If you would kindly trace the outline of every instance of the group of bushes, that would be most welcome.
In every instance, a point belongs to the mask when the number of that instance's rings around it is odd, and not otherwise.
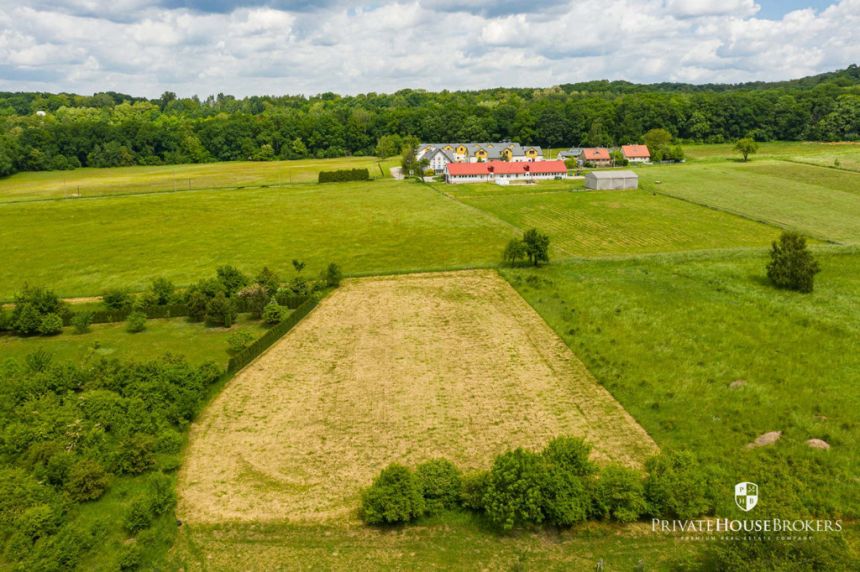
[[[7,316],[0,308],[0,330],[7,329],[24,336],[39,335],[54,335],[61,332],[64,324],[64,316],[69,313],[68,306],[54,293],[46,289],[25,285],[22,291],[15,296],[15,302],[11,315]]]
[[[587,519],[632,522],[644,515],[666,518],[690,518],[709,513],[713,507],[706,496],[705,475],[694,456],[686,452],[664,453],[649,460],[645,478],[636,470],[613,464],[600,469],[589,460],[591,446],[578,438],[560,437],[550,442],[540,454],[520,448],[498,455],[489,471],[463,474],[446,459],[433,460],[418,466],[414,472],[401,465],[393,464],[384,469],[363,494],[360,515],[367,524],[391,524],[411,522],[424,515],[452,509],[476,511],[485,514],[492,523],[507,530],[519,525],[544,523],[559,527],[567,527]]]
[[[369,181],[370,177],[369,170],[365,168],[361,169],[348,169],[329,171],[322,171],[319,173],[318,180],[319,183],[342,182],[357,181]]]
[[[113,527],[139,537],[161,516],[171,511],[175,502],[172,473],[178,468],[183,434],[213,383],[220,378],[222,371],[211,364],[193,368],[181,358],[169,357],[146,363],[123,363],[105,360],[84,367],[55,363],[42,351],[27,358],[23,364],[7,360],[0,368],[0,539],[5,561],[18,564],[16,569],[73,569],[81,557]],[[82,519],[77,505],[96,501],[121,478],[135,483],[128,502],[104,515],[95,528]],[[133,563],[136,554],[122,554],[126,564]]]

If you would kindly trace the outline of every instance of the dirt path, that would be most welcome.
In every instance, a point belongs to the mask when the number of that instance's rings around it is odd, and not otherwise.
[[[594,444],[597,461],[613,460],[636,466],[657,449],[650,437],[594,379],[569,349],[522,298],[492,270],[349,280],[263,357],[237,376],[192,427],[190,442],[180,478],[180,518],[193,522],[254,521],[353,521],[361,491],[384,466],[394,461],[410,465],[443,455],[465,469],[486,468],[494,456],[510,447],[542,448],[550,438],[562,434],[582,435]]]

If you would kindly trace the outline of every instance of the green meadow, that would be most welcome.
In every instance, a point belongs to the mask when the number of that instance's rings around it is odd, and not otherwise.
[[[0,205],[0,243],[5,264],[0,269],[0,299],[9,298],[25,282],[50,286],[64,296],[98,295],[110,286],[141,290],[153,277],[164,276],[181,285],[190,284],[223,264],[232,264],[251,274],[266,265],[285,275],[293,258],[303,259],[314,274],[333,260],[347,272],[374,273],[495,264],[514,230],[494,217],[466,207],[424,185],[388,180],[363,183],[289,186],[281,188],[206,191],[117,197],[75,201],[24,203]]]
[[[22,172],[0,180],[0,203],[46,199],[66,199],[89,198],[110,195],[169,192],[208,189],[227,189],[282,186],[297,183],[316,183],[319,171],[360,168],[367,168],[372,178],[390,177],[389,169],[397,164],[397,159],[381,161],[374,157],[345,157],[347,158],[291,161],[246,162],[225,162],[177,165],[124,167],[106,169],[84,168],[68,171]]]
[[[267,330],[257,321],[252,321],[244,313],[230,329],[207,327],[201,323],[193,323],[184,318],[158,319],[148,319],[144,332],[128,333],[124,322],[92,325],[88,333],[76,334],[73,327],[66,327],[61,335],[46,337],[21,337],[8,334],[0,334],[0,357],[20,359],[34,352],[43,351],[52,354],[54,360],[78,363],[86,363],[105,358],[129,361],[144,361],[158,358],[167,353],[184,356],[191,364],[200,364],[211,361],[225,368],[229,357],[227,338],[236,331],[247,331],[256,340]]]

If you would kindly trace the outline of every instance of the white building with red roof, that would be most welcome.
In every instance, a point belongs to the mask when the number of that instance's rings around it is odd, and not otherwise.
[[[511,181],[529,181],[561,178],[567,176],[567,168],[564,161],[554,160],[550,161],[522,162],[493,161],[474,163],[450,163],[446,165],[445,170],[446,181],[453,184],[462,183]]]
[[[581,158],[584,163],[588,163],[597,167],[607,167],[611,165],[611,158],[609,150],[606,148],[600,147],[598,148],[583,148]]]
[[[637,145],[624,145],[620,148],[625,159],[632,163],[645,163],[650,162],[650,153],[648,147],[644,145],[635,144]]]

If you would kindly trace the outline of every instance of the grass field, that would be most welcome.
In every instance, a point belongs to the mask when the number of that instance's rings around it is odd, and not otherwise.
[[[725,484],[751,479],[763,487],[761,503],[766,510],[775,503],[803,504],[806,512],[857,517],[860,510],[854,479],[859,467],[860,428],[855,419],[860,406],[860,391],[857,384],[860,361],[855,342],[860,338],[860,255],[855,251],[820,255],[822,269],[813,294],[807,296],[773,289],[763,276],[767,256],[744,254],[709,256],[676,255],[624,261],[595,261],[553,265],[541,270],[504,270],[503,274],[579,356],[597,378],[647,430],[662,448],[688,448],[722,469]],[[782,439],[772,448],[749,450],[746,445],[768,431],[783,431]],[[833,447],[830,451],[811,450],[803,443],[810,438],[824,439]],[[732,509],[731,494],[717,496],[723,513]],[[734,390],[728,385],[740,379],[746,385]],[[786,492],[784,480],[796,488]]]
[[[558,258],[573,256],[598,256],[736,247],[764,247],[779,234],[771,227],[667,197],[643,192],[627,191],[552,192],[536,193],[530,188],[520,194],[512,191],[496,195],[491,194],[462,196],[461,201],[490,213],[522,229],[537,228],[549,235],[551,240],[551,254]]]
[[[305,260],[309,272],[315,273],[333,260],[347,272],[382,272],[445,268],[496,263],[506,242],[516,231],[498,220],[457,203],[423,185],[387,180],[366,183],[311,185],[274,189],[255,189],[132,196],[75,201],[8,204],[0,206],[0,253],[5,263],[0,267],[0,299],[7,299],[26,282],[49,286],[63,296],[95,295],[112,286],[140,290],[154,277],[164,276],[183,286],[211,273],[216,266],[231,263],[252,274],[266,265],[285,275],[293,258]]]
[[[189,362],[196,364],[212,361],[224,367],[229,359],[227,337],[238,329],[248,331],[256,339],[267,330],[257,321],[252,321],[244,313],[232,328],[209,328],[200,323],[190,323],[185,318],[157,319],[148,320],[146,330],[135,334],[127,333],[125,323],[95,324],[87,334],[74,334],[74,328],[66,327],[61,335],[49,337],[20,337],[9,334],[0,335],[0,357],[20,359],[31,353],[41,350],[51,353],[55,361],[82,363],[105,357],[123,360],[142,360],[155,359],[167,353],[185,356]]]
[[[352,281],[334,292],[316,311],[253,365],[238,375],[194,425],[180,479],[178,515],[190,523],[278,521],[356,522],[360,491],[391,461],[410,465],[445,456],[464,469],[485,468],[494,456],[516,445],[539,449],[558,434],[579,435],[594,444],[594,459],[638,466],[657,450],[650,438],[589,375],[575,357],[522,299],[491,270],[421,275]]]
[[[746,164],[725,162],[651,167],[640,169],[640,186],[645,190],[680,198],[779,226],[796,230],[817,238],[845,243],[860,243],[860,174],[770,160],[757,160]]]
[[[389,168],[397,164],[397,158],[380,162],[374,157],[348,157],[335,159],[259,162],[230,162],[142,167],[129,167],[105,169],[85,168],[70,171],[24,172],[0,180],[0,203],[27,200],[97,197],[114,194],[147,193],[226,188],[241,188],[288,185],[294,183],[316,183],[319,171],[358,168],[367,168],[372,178],[390,177]]]
[[[834,167],[834,162],[838,159],[842,169],[853,170],[860,170],[860,143],[783,142],[766,142],[760,143],[757,153],[750,156],[755,160],[765,158],[772,158],[790,161],[796,161],[830,167]],[[688,159],[695,161],[720,161],[729,160],[739,162],[741,158],[740,154],[734,151],[734,143],[719,144],[685,145],[684,150]]]

